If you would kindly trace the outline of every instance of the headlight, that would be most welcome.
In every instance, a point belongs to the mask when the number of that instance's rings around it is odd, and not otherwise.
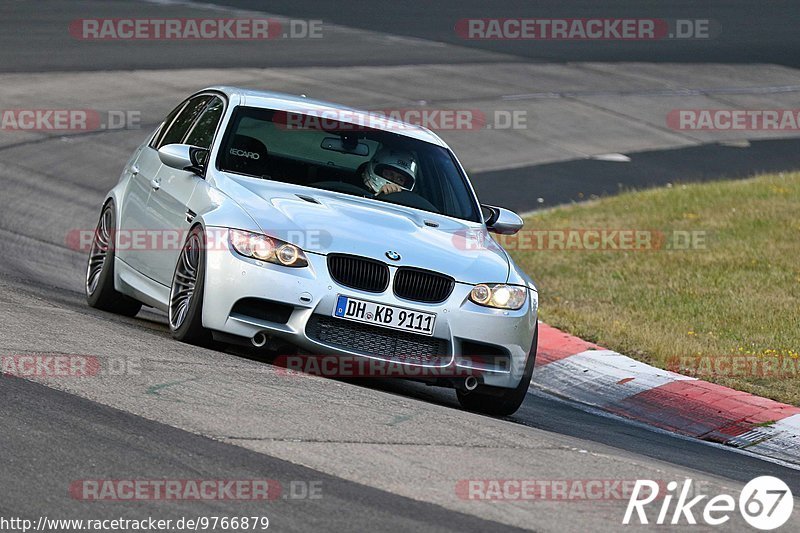
[[[525,304],[527,296],[528,289],[525,287],[500,284],[479,284],[474,287],[471,292],[469,297],[472,302],[484,306],[503,309],[518,310]]]
[[[234,250],[243,256],[289,267],[307,267],[308,262],[304,253],[300,248],[292,244],[265,235],[232,229],[229,233],[229,241]]]

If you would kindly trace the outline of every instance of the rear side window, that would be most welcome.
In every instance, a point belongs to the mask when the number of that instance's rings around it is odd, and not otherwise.
[[[212,97],[211,95],[201,95],[190,99],[183,109],[180,111],[171,124],[165,124],[166,131],[157,144],[156,149],[168,144],[181,143],[185,135]]]
[[[186,138],[185,144],[209,149],[224,109],[224,102],[219,97],[213,97],[199,118],[190,131]]]

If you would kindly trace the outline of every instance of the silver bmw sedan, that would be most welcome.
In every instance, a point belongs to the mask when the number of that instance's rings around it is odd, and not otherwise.
[[[522,219],[507,209],[480,204],[465,172],[452,150],[431,130],[377,114],[296,96],[216,86],[192,95],[175,108],[127,161],[118,184],[107,195],[93,236],[86,277],[86,294],[90,306],[133,317],[144,305],[165,311],[174,339],[200,345],[212,342],[248,343],[256,347],[291,354],[301,371],[310,360],[339,376],[401,377],[454,388],[463,408],[492,415],[510,415],[523,402],[532,376],[537,346],[537,288],[489,233],[514,234],[522,228]]]

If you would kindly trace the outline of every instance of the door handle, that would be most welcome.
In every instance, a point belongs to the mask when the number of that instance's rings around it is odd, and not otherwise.
[[[160,181],[162,181],[158,178],[153,178],[150,183],[153,190],[159,190],[160,188]]]
[[[135,164],[130,167],[131,174],[133,178],[134,177],[138,175],[140,171],[140,169],[138,165]]]

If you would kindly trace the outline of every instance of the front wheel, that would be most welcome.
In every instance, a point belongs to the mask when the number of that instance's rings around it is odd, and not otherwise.
[[[212,338],[210,332],[202,326],[202,320],[205,274],[205,236],[201,226],[195,226],[190,232],[180,254],[174,273],[170,294],[169,305],[169,325],[173,338],[188,343],[202,346],[210,344]]]
[[[516,388],[510,389],[481,385],[469,392],[460,390],[456,391],[459,403],[466,410],[493,416],[508,416],[516,412],[525,400],[532,376],[538,347],[538,321],[535,330],[531,349],[528,356],[522,378]]]
[[[116,291],[114,287],[115,235],[116,216],[113,202],[109,201],[103,209],[94,234],[87,265],[85,285],[85,292],[88,304],[92,307],[126,316],[135,316],[142,307],[141,303]]]

